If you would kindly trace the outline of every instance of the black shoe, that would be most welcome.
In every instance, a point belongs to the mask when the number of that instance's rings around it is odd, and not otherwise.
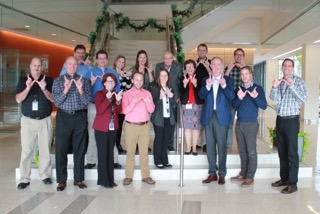
[[[203,152],[204,152],[208,151],[206,149],[206,145],[203,145],[202,150],[203,148]]]
[[[167,164],[165,165],[164,166],[164,167],[171,168],[172,168],[172,165],[171,164]]]
[[[26,183],[19,183],[17,187],[18,191],[19,190],[25,189],[29,184],[30,186],[30,182]]]
[[[43,183],[48,185],[52,184],[52,182],[51,178],[47,178],[42,180]]]
[[[114,169],[121,169],[122,165],[118,164],[119,163],[114,163]]]
[[[160,169],[164,169],[164,165],[162,164],[157,164],[156,167]]]
[[[124,153],[125,155],[126,152],[121,145],[122,144],[116,144],[117,150],[118,148],[118,153],[120,154]]]
[[[57,191],[63,191],[66,187],[66,182],[62,183],[59,183],[57,187]]]
[[[190,155],[191,153],[191,151],[183,153],[186,155]]]
[[[196,145],[196,149],[201,149],[203,147]]]
[[[112,189],[113,187],[113,185],[101,185],[101,187]]]
[[[192,152],[193,155],[196,156],[198,155],[198,152]]]
[[[117,187],[118,185],[115,183],[112,184],[113,187]]]
[[[224,185],[225,183],[225,178],[222,176],[220,176],[218,180],[218,184],[220,185]]]
[[[290,194],[297,191],[298,189],[296,185],[289,185],[285,187],[281,192],[281,193],[286,194]]]
[[[150,148],[148,148],[149,153],[151,151],[153,150]]]
[[[169,149],[167,150],[171,151],[175,151],[173,147],[172,146],[167,148]]]
[[[288,182],[286,181],[282,181],[281,179],[271,184],[272,187],[274,187],[287,186],[288,184]]]
[[[95,164],[88,164],[90,163],[86,164],[84,168],[87,169],[91,169],[95,167],[97,165]]]

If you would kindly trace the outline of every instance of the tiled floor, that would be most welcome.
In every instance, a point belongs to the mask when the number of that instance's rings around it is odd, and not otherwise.
[[[136,180],[129,186],[123,186],[121,181],[116,181],[119,187],[112,189],[104,189],[97,185],[95,180],[87,180],[88,189],[82,190],[74,186],[69,179],[67,189],[62,192],[56,192],[56,182],[52,185],[45,185],[39,180],[32,180],[31,185],[24,190],[17,191],[16,186],[19,181],[15,179],[15,168],[19,166],[20,155],[19,132],[0,129],[0,183],[1,187],[0,196],[0,213],[91,213],[112,213],[163,214],[180,213],[184,214],[193,213],[197,214],[232,213],[303,213],[320,213],[320,186],[319,165],[318,161],[320,156],[318,135],[319,125],[307,125],[301,124],[301,130],[308,132],[310,136],[311,145],[308,150],[309,154],[305,160],[306,164],[314,167],[313,178],[300,178],[298,183],[299,191],[290,195],[284,195],[280,193],[281,188],[271,188],[270,184],[275,179],[261,178],[255,180],[254,186],[247,188],[241,188],[239,184],[227,180],[223,187],[214,183],[203,185],[200,180],[185,180],[184,187],[179,187],[179,181],[157,180],[156,184],[151,186]],[[275,117],[273,110],[267,110],[264,114],[258,145],[259,153],[275,152],[268,144],[269,139],[265,127],[273,126]],[[236,153],[235,145],[232,153]]]

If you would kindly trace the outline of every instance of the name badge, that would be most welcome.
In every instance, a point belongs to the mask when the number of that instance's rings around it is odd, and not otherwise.
[[[192,104],[186,104],[186,109],[192,109]]]
[[[113,121],[110,121],[109,126],[109,130],[111,131],[115,130],[114,123]]]
[[[38,111],[38,101],[34,100],[32,103],[32,111]]]

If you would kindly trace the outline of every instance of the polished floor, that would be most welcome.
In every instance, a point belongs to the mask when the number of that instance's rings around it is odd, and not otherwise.
[[[56,183],[49,185],[43,184],[41,180],[32,180],[30,186],[23,190],[16,190],[16,186],[19,182],[15,175],[15,170],[19,165],[20,156],[19,133],[16,129],[0,128],[0,183],[1,187],[0,196],[0,213],[88,213],[155,214],[179,214],[246,213],[250,214],[261,213],[320,213],[320,174],[319,160],[320,156],[319,147],[319,124],[308,125],[301,123],[301,131],[308,132],[311,144],[308,149],[309,153],[303,164],[313,167],[313,176],[309,178],[299,178],[298,192],[288,195],[280,194],[281,188],[272,188],[270,185],[274,178],[261,178],[255,179],[254,186],[247,188],[243,188],[237,183],[227,180],[225,185],[221,186],[215,182],[208,184],[202,184],[200,180],[185,180],[183,188],[179,186],[179,181],[169,179],[165,180],[153,178],[157,181],[155,185],[149,185],[138,180],[134,180],[130,186],[123,186],[122,181],[117,180],[118,187],[111,189],[105,189],[97,186],[95,180],[87,180],[88,189],[83,190],[73,186],[72,180],[68,181],[66,190],[62,192],[56,192]],[[271,109],[264,112],[261,119],[261,129],[258,140],[258,153],[266,153],[274,151],[268,143],[269,139],[266,128],[274,125],[275,118],[274,113]],[[236,144],[232,151],[236,154]]]

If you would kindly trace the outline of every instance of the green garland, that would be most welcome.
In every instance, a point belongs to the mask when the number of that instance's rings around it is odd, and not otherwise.
[[[179,11],[176,4],[172,4],[172,11],[173,17],[181,16],[182,17],[190,17],[190,14],[191,16],[194,10],[195,5],[197,4],[199,0],[194,0],[192,2],[191,0],[189,7],[187,9],[180,11]]]
[[[155,29],[158,29],[158,32],[162,32],[166,30],[165,26],[157,24],[157,20],[153,18],[149,18],[146,22],[141,25],[137,25],[134,23],[130,21],[129,17],[125,16],[121,13],[116,13],[114,16],[114,18],[116,26],[117,31],[120,31],[118,30],[123,29],[129,27],[135,30],[135,32],[142,31],[146,31],[144,30],[148,27]]]

